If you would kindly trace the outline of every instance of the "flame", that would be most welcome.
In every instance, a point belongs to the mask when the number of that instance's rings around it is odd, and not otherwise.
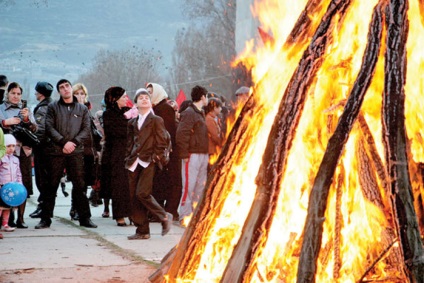
[[[282,179],[281,190],[271,228],[260,244],[261,248],[254,261],[247,269],[246,282],[295,282],[303,229],[306,217],[310,191],[329,139],[333,132],[361,66],[363,55],[367,41],[367,33],[373,10],[378,0],[353,1],[343,18],[339,18],[332,34],[333,39],[324,56],[322,65],[309,91],[302,116],[299,122]],[[291,46],[285,44],[290,31],[306,4],[307,0],[283,1],[257,1],[250,9],[253,15],[258,17],[264,30],[272,34],[274,41],[257,47],[253,40],[246,43],[246,48],[234,65],[241,61],[251,70],[255,85],[253,95],[257,110],[249,122],[246,134],[238,143],[240,148],[232,158],[231,172],[227,178],[219,181],[219,185],[227,189],[216,201],[216,209],[207,213],[209,224],[198,241],[196,253],[200,260],[190,268],[191,271],[179,277],[177,282],[219,282],[232,252],[242,233],[242,228],[254,200],[256,189],[255,179],[258,173],[268,136],[282,96],[308,42],[301,41]],[[315,282],[356,282],[366,273],[368,268],[379,258],[395,239],[388,214],[383,208],[388,198],[384,182],[371,172],[371,183],[378,187],[376,199],[370,198],[361,184],[365,175],[360,167],[371,161],[363,160],[364,129],[356,123],[345,146],[330,192],[324,225],[324,232]],[[406,91],[406,121],[408,136],[411,140],[411,150],[415,162],[424,162],[422,103],[420,97],[424,84],[420,77],[424,70],[424,55],[420,48],[424,42],[424,33],[417,1],[412,1],[409,8],[410,32],[407,46],[408,64]],[[384,151],[382,142],[381,111],[384,76],[384,50],[383,46],[372,82],[363,104],[361,113],[374,139],[378,157],[384,162]],[[373,279],[402,278],[401,272],[382,259],[375,264],[372,274]],[[330,1],[322,1],[322,8],[309,18],[312,22],[307,37],[310,39]],[[400,249],[395,244],[390,251]]]

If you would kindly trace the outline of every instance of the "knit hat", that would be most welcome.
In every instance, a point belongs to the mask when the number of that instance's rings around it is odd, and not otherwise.
[[[108,108],[112,108],[117,101],[121,96],[125,94],[125,89],[124,89],[121,87],[117,86],[113,86],[106,90],[105,94],[104,99],[106,106],[107,110]]]
[[[159,104],[162,100],[168,98],[168,95],[165,90],[161,85],[154,83],[148,83],[146,88],[150,87],[152,88],[152,92],[150,95],[152,104],[155,105]]]
[[[50,97],[53,91],[53,87],[50,83],[46,82],[38,82],[35,87],[35,90],[39,93],[45,96],[46,97]]]
[[[16,140],[14,136],[10,134],[5,134],[4,136],[5,146],[12,145],[10,144],[16,145]]]
[[[56,88],[58,92],[59,90],[59,86],[64,83],[70,83],[68,84],[72,86],[72,84],[68,81],[70,80],[64,79],[62,79],[58,81],[56,85]]]
[[[140,88],[136,90],[134,99],[134,103],[137,103],[137,100],[140,95],[145,94],[143,95],[148,95],[151,99],[151,96],[149,92],[144,88]]]

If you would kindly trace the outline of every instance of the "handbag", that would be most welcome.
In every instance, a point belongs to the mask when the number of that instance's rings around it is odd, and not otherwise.
[[[14,137],[18,140],[22,142],[22,145],[32,147],[34,147],[40,144],[40,141],[36,135],[28,129],[19,125],[17,125],[13,127],[11,132]]]
[[[101,144],[101,140],[102,142],[103,137],[102,133],[98,130],[93,121],[91,121],[91,131],[92,135],[93,143],[94,148],[98,151],[101,151],[102,147]]]

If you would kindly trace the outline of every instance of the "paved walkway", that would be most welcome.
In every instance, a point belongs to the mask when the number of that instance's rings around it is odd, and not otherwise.
[[[167,236],[161,236],[161,223],[150,223],[151,239],[147,240],[127,240],[128,235],[134,234],[135,226],[118,227],[112,218],[102,218],[103,206],[91,207],[92,221],[99,226],[94,229],[80,227],[78,221],[71,221],[69,216],[70,204],[70,197],[64,197],[59,188],[54,214],[55,216],[50,228],[37,230],[33,227],[38,223],[40,219],[31,219],[28,215],[35,210],[37,194],[28,199],[25,219],[28,229],[17,229],[13,232],[2,232],[4,239],[0,241],[1,268],[0,275],[0,282],[122,282],[148,282],[147,277],[153,273],[161,260],[178,242],[185,230],[175,225]],[[67,190],[70,194],[71,183],[67,183]]]

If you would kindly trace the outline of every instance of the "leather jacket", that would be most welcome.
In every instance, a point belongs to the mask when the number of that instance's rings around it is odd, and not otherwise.
[[[90,118],[87,107],[79,103],[74,96],[72,103],[65,103],[62,98],[49,104],[47,110],[45,124],[46,135],[50,140],[47,146],[47,153],[53,155],[65,155],[62,150],[65,144],[69,141],[71,141],[76,144],[76,149],[70,154],[82,154],[84,149],[84,141],[89,137],[91,128],[90,127]]]

